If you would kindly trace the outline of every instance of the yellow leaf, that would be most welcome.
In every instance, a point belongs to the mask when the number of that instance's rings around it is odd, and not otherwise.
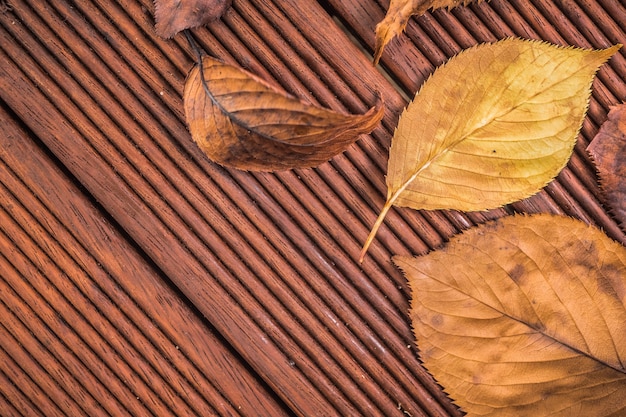
[[[384,108],[381,98],[367,113],[360,115],[347,115],[305,103],[278,90],[254,75],[237,67],[223,63],[205,55],[202,59],[203,78],[198,64],[191,70],[186,81],[184,93],[184,105],[186,118],[191,135],[200,148],[214,161],[223,165],[246,170],[269,171],[313,167],[327,161],[344,150],[358,139],[359,135],[371,132],[379,123],[383,116]]]
[[[462,52],[434,72],[402,114],[391,144],[387,178],[388,193],[386,203],[362,251],[361,259],[391,205],[404,206],[416,209],[452,209],[470,211],[491,209],[528,197],[537,192],[556,176],[568,162],[587,109],[592,81],[598,67],[617,51],[621,45],[598,51],[559,47],[542,42],[510,38],[491,44],[482,44]]]
[[[626,416],[626,249],[599,230],[571,218],[543,214],[532,216],[512,216],[474,228],[452,239],[445,248],[421,257],[394,257],[394,263],[404,271],[412,290],[411,318],[421,358],[427,368],[462,409],[472,416]]]
[[[391,0],[389,8],[385,17],[376,27],[376,41],[374,59],[374,66],[378,63],[386,44],[394,37],[400,34],[405,28],[411,16],[415,15],[419,16],[424,14],[429,9],[436,9],[444,7],[451,8],[461,4],[466,5],[473,0]]]

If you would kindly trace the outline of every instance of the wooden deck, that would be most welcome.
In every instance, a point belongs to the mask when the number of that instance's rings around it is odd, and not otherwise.
[[[211,55],[240,65],[302,98],[342,111],[360,113],[373,104],[378,90],[383,94],[388,109],[381,127],[320,168],[263,174],[224,169],[210,162],[194,145],[185,127],[181,96],[185,77],[194,58],[182,34],[167,42],[155,36],[152,0],[3,0],[0,27],[0,416],[112,415],[379,416],[456,416],[461,415],[419,363],[407,314],[409,293],[405,280],[389,261],[392,254],[423,254],[463,228],[514,212],[555,212],[574,216],[602,227],[613,238],[626,243],[626,237],[601,204],[594,170],[585,150],[612,106],[626,100],[626,50],[622,49],[600,72],[576,151],[566,170],[543,193],[522,202],[485,213],[425,212],[393,208],[362,266],[357,261],[359,250],[384,201],[387,152],[397,119],[406,103],[433,69],[458,51],[480,42],[518,36],[597,49],[626,41],[626,3],[622,0],[495,0],[411,20],[406,33],[388,45],[382,61],[387,76],[370,65],[374,25],[383,18],[388,0],[236,0],[221,22],[193,31],[203,48]]]

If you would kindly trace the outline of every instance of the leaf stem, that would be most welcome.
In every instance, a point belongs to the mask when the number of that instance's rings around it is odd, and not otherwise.
[[[185,29],[184,33],[190,46],[196,55],[197,62],[201,83],[205,92],[210,99],[219,109],[230,117],[232,115],[225,109],[224,109],[211,92],[206,81],[205,75],[204,73],[203,58],[206,54],[198,45],[195,41],[189,29]]]
[[[365,255],[370,245],[374,239],[377,232],[379,228],[382,224],[385,218],[387,213],[392,206],[396,198],[392,198],[387,200],[381,211],[368,236],[361,251],[359,258],[359,263],[363,262]]]
[[[196,56],[196,59],[199,65],[203,64],[202,63],[202,58],[205,54],[204,52],[198,45],[195,41],[191,33],[192,32],[188,29],[183,30],[183,31],[187,40],[189,44]]]

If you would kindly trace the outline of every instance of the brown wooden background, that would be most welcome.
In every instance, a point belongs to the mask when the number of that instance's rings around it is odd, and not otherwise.
[[[454,416],[461,415],[419,363],[407,316],[410,295],[404,278],[389,262],[392,254],[423,254],[470,225],[515,212],[558,212],[602,226],[611,237],[626,243],[626,237],[601,205],[594,170],[585,150],[612,106],[626,100],[626,52],[623,48],[598,74],[589,111],[574,155],[566,170],[540,194],[525,201],[485,213],[427,212],[393,208],[362,266],[355,259],[384,200],[387,151],[399,113],[433,69],[460,50],[480,42],[518,36],[583,47],[602,47],[626,42],[626,5],[623,0],[496,0],[412,19],[405,34],[388,45],[379,70],[370,65],[374,25],[383,18],[388,0],[236,0],[221,22],[193,32],[207,53],[244,67],[303,99],[342,111],[360,113],[373,104],[376,90],[383,92],[388,112],[381,127],[320,168],[270,174],[247,173],[215,166],[198,151],[185,128],[181,98],[184,80],[194,58],[182,34],[167,42],[154,36],[152,0],[2,0],[0,28],[0,416],[110,415],[383,416]]]

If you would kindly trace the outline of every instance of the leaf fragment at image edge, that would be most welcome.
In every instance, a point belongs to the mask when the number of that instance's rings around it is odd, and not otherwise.
[[[390,5],[384,19],[376,27],[374,62],[374,66],[378,63],[384,48],[393,38],[403,32],[411,16],[421,16],[429,9],[435,10],[444,7],[451,8],[460,5],[468,5],[472,0],[391,0]]]
[[[343,152],[363,134],[369,133],[378,125],[384,114],[383,100],[378,96],[376,105],[363,115],[348,115],[308,104],[277,89],[255,76],[239,68],[205,56],[202,60],[205,85],[200,74],[200,66],[196,64],[187,77],[184,93],[185,114],[191,135],[200,148],[214,161],[225,166],[246,170],[269,171],[314,167]]]
[[[598,133],[587,148],[597,166],[602,193],[614,218],[620,223],[622,230],[626,231],[626,103],[611,108],[608,116],[608,120],[603,123]]]
[[[626,248],[609,238],[600,230],[568,217],[541,214],[530,216],[511,216],[473,228],[454,238],[443,248],[420,257],[394,257],[393,261],[406,275],[412,292],[411,317],[418,348],[424,364],[454,401],[470,416],[626,416]]]
[[[219,19],[226,10],[230,7],[232,0],[155,0],[155,29],[157,34],[164,38],[170,38],[182,30],[198,27],[215,20]]]
[[[543,42],[511,38],[490,44],[481,44],[461,52],[435,71],[401,115],[390,149],[387,178],[388,192],[386,202],[363,248],[361,260],[391,205],[430,210],[445,209],[476,211],[491,209],[529,197],[542,189],[565,167],[571,155],[588,106],[592,82],[599,67],[622,46],[618,45],[604,50],[586,50],[570,47],[561,47]]]

